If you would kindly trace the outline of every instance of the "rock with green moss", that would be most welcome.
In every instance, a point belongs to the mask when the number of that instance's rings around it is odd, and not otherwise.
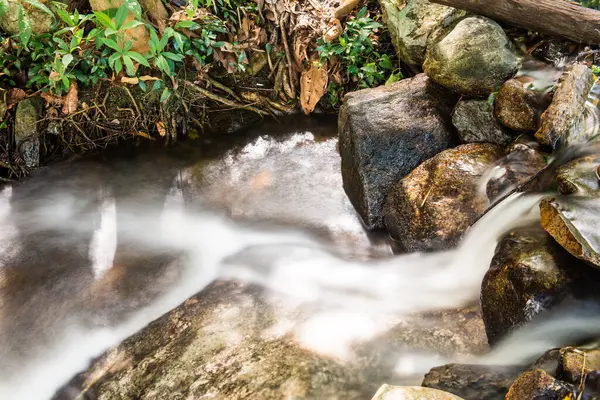
[[[464,11],[434,3],[427,0],[410,0],[406,1],[394,0],[380,0],[384,18],[392,38],[392,42],[398,53],[400,60],[409,65],[420,68],[424,61],[428,41],[433,32],[440,28],[448,25],[465,15]]]
[[[542,144],[555,147],[559,144],[568,145],[587,142],[596,131],[589,126],[586,119],[586,103],[588,95],[594,83],[595,78],[591,70],[583,64],[574,64],[562,82],[557,88],[550,105],[542,115],[540,128],[535,134],[536,139]]]
[[[590,283],[599,277],[596,271],[572,257],[553,241],[540,227],[515,230],[502,239],[497,248],[490,267],[483,280],[481,291],[481,306],[489,343],[494,344],[514,329],[531,320],[541,313],[565,301],[589,296],[595,291]]]
[[[508,145],[512,139],[510,132],[502,127],[495,118],[493,114],[493,106],[486,100],[481,100],[473,99],[471,100],[463,100],[459,102],[454,111],[452,120],[453,124],[457,129],[459,137],[463,143],[484,142],[497,144],[503,146]]]
[[[15,141],[21,157],[24,161],[26,166],[30,168],[39,165],[39,157],[40,143],[38,130],[37,126],[39,118],[38,108],[34,99],[25,99],[18,103],[14,121],[14,131]]]
[[[520,65],[520,59],[513,50],[511,43],[501,27],[495,21],[482,17],[468,17],[435,35],[430,39],[423,67],[425,73],[438,83],[462,95],[486,97],[515,73]]]
[[[431,400],[464,400],[459,397],[446,392],[434,389],[415,386],[394,386],[383,384],[372,399],[373,400],[420,400],[424,399]]]
[[[23,2],[16,0],[7,0],[8,7],[6,13],[0,17],[0,29],[9,34],[18,34],[21,30],[19,26],[19,11],[22,10],[24,17],[24,23],[30,26],[33,33],[38,35],[48,32],[54,20],[54,18],[48,14],[34,7],[28,7],[27,10],[22,6]]]
[[[504,153],[501,147],[490,143],[470,143],[446,150],[421,164],[391,189],[384,209],[385,223],[392,238],[398,241],[407,251],[420,251],[449,248],[455,246],[469,226],[479,218],[490,204],[487,197],[479,191],[478,185],[481,177]]]

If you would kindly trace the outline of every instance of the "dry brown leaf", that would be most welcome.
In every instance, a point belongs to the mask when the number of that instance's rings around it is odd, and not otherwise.
[[[154,22],[158,28],[160,33],[164,32],[168,18],[169,18],[169,14],[162,1],[160,0],[140,0],[142,8],[148,16],[152,22]]]
[[[339,19],[333,19],[330,24],[330,25],[325,34],[323,40],[326,42],[330,42],[338,38],[339,37],[343,30],[340,22]]]
[[[314,109],[316,105],[326,91],[328,80],[328,75],[327,70],[317,63],[313,63],[310,68],[302,73],[300,84],[301,90],[301,105],[306,115],[309,115]]]
[[[147,81],[155,81],[160,80],[160,78],[147,75],[145,75],[138,78],[140,79],[138,80],[146,82]]]
[[[161,137],[164,137],[166,134],[166,127],[164,122],[162,121],[160,121],[156,123],[156,127]]]
[[[64,103],[64,98],[60,96],[58,96],[52,95],[46,92],[40,93],[40,97],[46,102],[48,106],[62,106]]]
[[[147,133],[142,131],[133,131],[128,133],[136,136],[140,136],[151,140],[155,140]]]
[[[78,93],[77,84],[73,81],[70,86],[67,94],[64,99],[64,105],[63,103],[62,113],[68,115],[77,111],[78,105]]]
[[[121,78],[121,82],[126,84],[135,85],[139,83],[139,79],[136,77],[125,77],[125,76]]]
[[[16,104],[22,100],[24,100],[27,96],[24,90],[19,88],[11,88],[10,90],[9,88],[6,98],[6,102],[8,109],[9,109]]]
[[[359,1],[360,0],[343,0],[340,5],[336,8],[335,13],[335,17],[339,19],[347,15],[358,5]]]

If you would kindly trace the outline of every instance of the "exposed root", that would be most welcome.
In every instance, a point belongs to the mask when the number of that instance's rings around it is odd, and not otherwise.
[[[244,104],[240,103],[230,100],[211,92],[192,83],[188,81],[184,81],[185,86],[196,92],[209,99],[231,107],[233,109],[242,109],[250,111],[258,114],[262,116],[267,116],[270,114],[267,112],[259,109],[251,105]]]

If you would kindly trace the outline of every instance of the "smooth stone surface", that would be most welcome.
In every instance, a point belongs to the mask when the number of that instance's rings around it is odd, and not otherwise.
[[[432,37],[427,49],[426,57],[423,67],[425,73],[438,83],[462,95],[486,97],[517,71],[520,63],[519,57],[513,52],[511,43],[504,31],[495,21],[482,17],[468,17],[436,36]]]
[[[422,386],[442,390],[456,395],[466,400],[503,400],[505,397],[510,387],[517,378],[523,369],[523,367],[513,366],[498,366],[478,365],[456,364],[449,364],[431,369],[425,376]]]
[[[339,148],[342,162],[341,166],[344,189],[367,228],[371,229],[384,227],[382,214],[384,202],[392,185],[412,171],[418,165],[452,145],[453,141],[453,128],[450,121],[450,114],[456,100],[449,92],[436,84],[425,75],[421,74],[413,78],[402,80],[391,85],[357,91],[346,95],[339,116]]]
[[[504,337],[510,332],[544,312],[568,300],[584,298],[594,292],[592,277],[598,278],[593,269],[573,258],[552,240],[550,236],[539,227],[514,231],[502,239],[498,245],[490,267],[483,280],[481,291],[481,306],[489,343],[494,344]]]
[[[486,209],[489,204],[487,197],[480,194],[478,188],[480,178],[495,162],[503,156],[503,150],[497,145],[485,143],[473,143],[446,150],[421,164],[407,176],[398,182],[391,190],[385,206],[385,222],[391,237],[398,242],[408,251],[421,251],[451,248],[456,245],[466,230]]]
[[[575,387],[567,383],[559,381],[539,368],[531,371],[526,372],[519,377],[511,387],[506,397],[506,400],[528,400],[551,399],[563,399],[574,398]]]
[[[460,140],[464,143],[482,142],[487,143],[492,143],[504,146],[508,145],[512,140],[512,136],[498,122],[494,116],[494,109],[488,100],[462,100],[457,105],[454,111],[452,119],[453,124],[457,129]]]
[[[518,131],[535,132],[539,127],[539,120],[542,110],[540,110],[540,95],[534,91],[527,88],[525,83],[516,79],[510,79],[503,84],[497,95],[495,103],[495,114],[501,124],[510,129]]]
[[[409,0],[405,2],[397,0],[381,0],[380,3],[384,18],[392,38],[392,42],[402,62],[420,68],[424,61],[428,40],[434,31],[449,24],[465,15],[464,11],[434,3],[427,0]]]
[[[556,181],[559,193],[564,195],[571,194],[575,194],[582,195],[600,190],[600,185],[597,170],[600,166],[600,157],[589,156],[580,159],[574,160],[558,168],[556,172]]]
[[[20,155],[28,168],[36,167],[39,163],[39,152],[40,142],[37,127],[39,116],[38,110],[33,99],[25,99],[18,103],[14,120],[14,134],[17,147],[20,151]]]
[[[600,224],[600,193],[596,192],[591,195],[583,196],[568,195],[545,199],[540,203],[541,223],[545,230],[564,248],[574,256],[594,265],[595,267],[600,268],[600,236],[597,229]]]
[[[585,124],[586,101],[595,79],[591,69],[582,64],[574,64],[569,72],[556,90],[551,103],[547,110],[541,115],[541,127],[535,134],[536,139],[542,144],[554,147],[558,144],[569,145],[586,142],[590,133],[596,131],[586,129]]]
[[[417,387],[409,387],[393,386],[385,384],[380,388],[372,399],[373,400],[425,400],[423,399],[432,400],[460,400],[462,399],[449,393],[429,388]]]

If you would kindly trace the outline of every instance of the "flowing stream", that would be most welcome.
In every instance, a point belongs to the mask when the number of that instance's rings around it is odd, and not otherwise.
[[[50,399],[61,386],[87,367],[90,360],[139,330],[219,278],[257,284],[298,304],[312,304],[314,311],[290,328],[304,347],[342,359],[351,355],[350,344],[371,338],[388,328],[386,317],[457,308],[477,302],[481,284],[499,237],[514,226],[530,224],[540,218],[537,206],[541,195],[512,195],[496,206],[472,227],[458,248],[440,253],[393,255],[385,236],[365,232],[341,188],[334,122],[319,119],[287,124],[286,132],[272,133],[283,128],[265,126],[244,138],[207,143],[197,148],[141,152],[104,160],[89,159],[54,166],[23,184],[0,188],[0,398],[15,400]],[[520,363],[553,346],[600,330],[597,318],[588,311],[584,320],[572,312],[537,324],[513,336],[488,355],[449,360],[406,353],[394,363],[396,376],[420,374],[445,361]]]

